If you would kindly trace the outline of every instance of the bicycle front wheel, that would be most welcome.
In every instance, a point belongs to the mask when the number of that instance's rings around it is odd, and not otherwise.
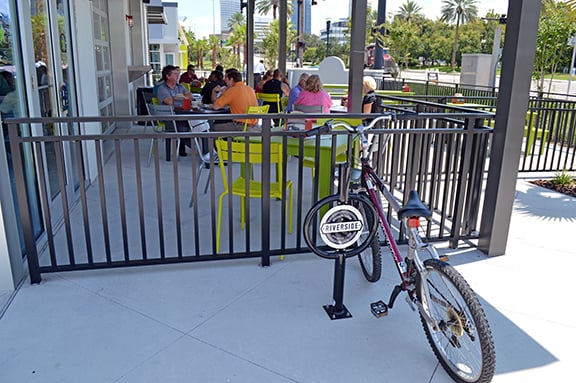
[[[381,278],[382,261],[380,251],[380,245],[378,232],[376,232],[374,238],[366,249],[360,253],[358,257],[364,277],[370,282],[376,282]],[[378,219],[378,217],[374,215],[374,211],[371,209],[364,209],[363,204],[359,204],[358,208],[367,223],[360,238],[359,243],[363,243],[368,235],[370,234],[370,230],[374,225],[374,221]],[[369,199],[367,195],[363,194],[367,199]]]
[[[465,280],[455,269],[445,262],[435,259],[427,259],[424,263],[426,269],[425,276],[417,277],[417,297],[437,325],[437,329],[421,315],[421,320],[429,343],[442,366],[455,381],[465,383],[489,383],[493,377],[495,366],[495,350],[491,331],[485,314],[476,295]]]

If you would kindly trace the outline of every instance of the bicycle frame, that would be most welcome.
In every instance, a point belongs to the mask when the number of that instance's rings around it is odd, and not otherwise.
[[[334,215],[328,217],[336,223],[345,216],[335,214],[352,209],[357,215],[346,220],[350,222],[363,221],[371,226],[369,232],[372,237],[362,236],[364,242],[358,242],[361,234],[345,244],[353,250],[360,249],[357,254],[365,277],[370,282],[378,281],[381,270],[380,246],[377,227],[379,223],[386,238],[401,281],[395,286],[387,303],[379,300],[370,304],[372,314],[378,318],[386,317],[401,291],[407,293],[406,300],[413,310],[418,311],[428,342],[441,365],[457,383],[488,383],[493,378],[495,367],[495,353],[494,344],[488,321],[477,296],[462,276],[447,263],[441,260],[434,246],[427,244],[419,232],[421,218],[431,219],[433,213],[420,201],[416,191],[411,191],[406,201],[399,201],[371,166],[372,144],[365,133],[378,122],[392,116],[378,116],[367,126],[353,127],[344,122],[331,124],[327,122],[325,128],[341,126],[359,135],[361,143],[359,178],[350,182],[352,155],[350,150],[348,163],[339,167],[339,193],[325,198],[314,205],[307,215],[304,224],[305,239],[314,253],[323,256],[315,242],[310,239],[311,233],[322,229],[311,223],[325,205],[335,204]],[[395,239],[383,205],[385,199],[392,210],[396,212],[408,238],[407,252],[404,258]],[[336,304],[324,307],[333,320],[351,316],[342,303],[342,293],[333,297]],[[353,254],[333,252],[327,258],[341,259],[341,267],[335,275],[335,293],[337,285],[342,289],[345,255]],[[379,146],[384,147],[391,134],[383,134]],[[353,230],[345,230],[338,235],[353,233]],[[420,254],[424,250],[426,255]]]
[[[418,273],[424,276],[426,272],[424,262],[418,257],[417,253],[419,250],[426,249],[432,258],[439,259],[436,249],[423,241],[418,232],[418,229],[420,225],[419,218],[413,218],[403,219],[402,222],[407,229],[407,234],[409,240],[406,259],[410,262],[406,263],[392,233],[392,228],[386,217],[382,205],[378,197],[377,190],[381,192],[394,211],[400,210],[401,206],[400,202],[393,195],[373,169],[370,163],[369,155],[373,143],[369,143],[363,130],[358,131],[362,142],[361,159],[361,185],[367,192],[378,213],[380,221],[380,225],[387,238],[389,247],[398,272],[402,282],[399,289],[395,288],[390,299],[389,306],[391,308],[395,299],[401,291],[408,291],[411,302],[417,305],[419,310],[428,321],[436,328],[436,323],[427,313],[427,311],[417,299],[414,293],[415,289],[415,281],[412,267],[416,267]]]

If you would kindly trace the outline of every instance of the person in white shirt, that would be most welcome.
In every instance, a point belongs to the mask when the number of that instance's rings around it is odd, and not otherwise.
[[[266,71],[263,60],[258,61],[260,62],[255,63],[254,68],[254,88],[262,79],[262,77]]]

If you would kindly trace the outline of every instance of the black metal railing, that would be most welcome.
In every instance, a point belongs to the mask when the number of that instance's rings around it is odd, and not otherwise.
[[[8,130],[25,245],[32,282],[40,282],[41,273],[48,272],[167,263],[259,257],[264,265],[269,264],[270,257],[308,252],[302,239],[301,225],[308,209],[319,198],[334,192],[334,172],[343,155],[350,155],[354,141],[348,132],[338,131],[311,138],[293,137],[294,132],[270,129],[272,115],[262,115],[263,132],[153,133],[138,125],[137,121],[150,122],[153,118],[145,116],[108,118],[103,117],[13,119],[4,123]],[[399,99],[399,104],[388,107],[398,114],[390,129],[373,131],[377,138],[385,134],[394,136],[375,153],[374,162],[378,172],[401,200],[409,190],[417,189],[434,212],[434,218],[426,225],[426,235],[431,241],[448,240],[455,244],[461,239],[475,238],[482,204],[482,191],[492,131],[483,124],[489,113],[479,112],[446,113],[442,105]],[[206,172],[202,170],[200,156],[194,155],[177,159],[177,141],[184,139],[205,139],[211,151],[218,139],[245,143],[247,153],[252,142],[261,143],[264,156],[260,164],[216,164],[213,156]],[[67,125],[66,132],[108,122],[133,126],[126,133],[106,135],[85,133],[45,136],[33,129],[40,124]],[[241,226],[242,197],[221,195],[224,191],[223,176],[234,179],[243,169],[246,182],[234,186],[249,194],[253,178],[263,180],[257,191],[261,198],[245,199],[245,228]],[[36,196],[41,202],[43,235],[35,237],[27,196]],[[272,143],[282,144],[282,177],[277,178],[278,168],[268,161]],[[33,161],[37,174],[37,184],[26,183],[26,160]],[[160,141],[170,138],[171,162],[166,162]],[[282,193],[279,198],[269,198],[271,182],[279,182]],[[177,120],[196,120],[206,117],[199,115],[162,117]],[[291,210],[287,186],[290,181],[293,192]],[[154,160],[147,166],[147,156],[151,146]],[[210,177],[208,191],[204,193],[205,177]],[[367,116],[346,114],[340,117],[358,118]],[[213,115],[211,119],[225,119],[228,115]],[[288,224],[289,214],[293,217],[292,231]],[[48,169],[47,162],[53,160],[55,165]],[[52,148],[48,159],[46,149],[48,145]],[[218,214],[222,214],[222,224],[218,225]],[[403,240],[401,230],[397,226],[399,239]],[[79,155],[70,157],[71,149]]]
[[[573,96],[567,100],[565,95],[531,92],[527,113],[525,119],[521,158],[519,168],[519,172],[548,172],[552,173],[576,170],[576,100]],[[425,101],[438,104],[456,104],[466,109],[496,112],[497,91],[493,88],[459,84],[441,83],[430,81],[418,81],[405,82],[415,94],[411,99]],[[493,128],[495,124],[492,117],[487,117],[487,124]],[[453,114],[459,109],[451,108],[444,110]],[[431,106],[434,111],[442,112],[441,108]],[[462,95],[455,96],[456,92]]]

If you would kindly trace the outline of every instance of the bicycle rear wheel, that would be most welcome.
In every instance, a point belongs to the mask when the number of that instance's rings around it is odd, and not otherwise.
[[[495,366],[495,350],[492,336],[488,321],[477,297],[466,281],[455,269],[445,262],[435,259],[428,259],[424,262],[426,269],[426,278],[417,277],[417,297],[437,324],[439,328],[435,329],[421,314],[421,320],[429,343],[442,366],[455,381],[465,383],[489,383],[493,377]]]
[[[381,278],[382,261],[380,251],[379,235],[376,231],[374,238],[366,249],[360,253],[358,257],[364,277],[370,282],[376,282]],[[378,217],[374,215],[372,209],[364,209],[363,205],[359,203],[359,206],[356,206],[362,214],[367,224],[358,242],[362,244],[370,233],[370,231]],[[369,197],[365,193],[361,193],[367,198]]]

